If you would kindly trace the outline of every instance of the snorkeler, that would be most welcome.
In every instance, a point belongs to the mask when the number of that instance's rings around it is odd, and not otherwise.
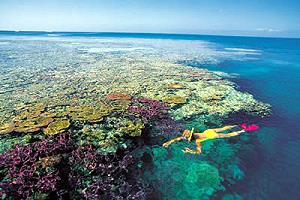
[[[189,130],[184,130],[182,136],[176,138],[164,143],[162,147],[167,147],[171,144],[185,139],[189,141],[190,143],[194,138],[196,142],[196,150],[188,149],[190,148],[185,148],[185,150],[182,150],[184,153],[199,154],[202,152],[201,147],[201,142],[208,140],[210,140],[220,138],[224,138],[233,137],[238,135],[246,131],[252,131],[256,130],[260,127],[256,125],[250,125],[242,124],[240,125],[239,125],[242,130],[237,131],[225,134],[220,132],[228,130],[238,126],[238,125],[233,125],[225,126],[221,128],[208,129],[201,133],[194,133],[194,129],[193,127],[191,131]]]

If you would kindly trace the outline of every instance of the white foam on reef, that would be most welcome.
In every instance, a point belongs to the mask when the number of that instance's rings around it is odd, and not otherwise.
[[[225,50],[231,54],[240,55],[261,55],[261,51],[260,50],[252,49],[236,48],[224,48]]]
[[[237,51],[252,52],[258,52],[261,50],[251,49],[237,48],[223,48],[226,50],[233,51]]]
[[[62,34],[54,34],[50,33],[52,34],[47,34],[47,36],[54,37],[65,36]]]
[[[0,45],[7,45],[11,43],[8,42],[0,42]]]
[[[109,54],[113,52],[119,52],[128,56],[135,57],[134,53],[144,58],[151,59],[159,58],[174,62],[185,60],[194,60],[201,64],[217,64],[227,59],[240,60],[256,59],[261,54],[261,50],[251,49],[246,49],[231,47],[220,49],[216,43],[200,40],[184,40],[162,39],[140,38],[121,38],[77,37],[64,37],[59,34],[49,33],[48,36],[0,36],[0,41],[7,42],[7,39],[12,40],[20,44],[24,41],[30,41],[36,45],[40,45],[39,41],[47,42],[46,44],[50,46],[54,44],[71,51],[75,50],[90,54]]]
[[[111,52],[128,51],[144,50],[151,49],[151,48],[140,47],[136,47],[120,48],[111,48],[107,47],[109,48],[94,48],[82,49],[78,49],[78,50],[87,52],[92,53],[96,53]]]

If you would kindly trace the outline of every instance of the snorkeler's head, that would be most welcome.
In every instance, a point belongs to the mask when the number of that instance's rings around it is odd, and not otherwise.
[[[189,141],[191,141],[193,135],[194,129],[194,127],[191,131],[187,129],[185,131],[184,129],[183,136]]]

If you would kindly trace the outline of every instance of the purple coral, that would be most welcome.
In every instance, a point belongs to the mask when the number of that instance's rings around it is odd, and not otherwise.
[[[79,191],[79,196],[81,195],[87,199],[134,199],[134,197],[139,196],[145,195],[144,189],[140,185],[138,182],[134,183],[129,183],[127,176],[128,176],[128,170],[133,163],[134,159],[131,155],[125,152],[121,152],[118,154],[101,155],[97,153],[95,148],[92,146],[86,146],[84,147],[80,147],[72,152],[72,156],[70,158],[70,164],[73,166],[71,175],[69,178],[69,182],[73,184],[72,186],[74,191]],[[84,179],[77,178],[84,176],[89,176],[92,183],[86,183]]]
[[[182,122],[175,120],[170,117],[165,117],[167,118],[162,119],[158,122],[155,125],[155,126],[161,134],[174,135],[174,136],[179,134],[180,133],[184,130],[184,126]]]
[[[167,114],[169,109],[168,105],[166,103],[156,100],[149,99],[145,98],[137,98],[132,100],[132,105],[127,108],[128,112],[135,113],[139,114],[146,122],[150,120],[153,120],[166,117]]]
[[[54,191],[58,188],[55,187],[57,186],[59,181],[61,180],[59,176],[58,175],[58,171],[56,172],[49,173],[39,179],[36,185],[36,186],[39,191],[46,191],[44,192],[50,191]]]
[[[148,120],[154,119],[156,117],[160,115],[160,114],[157,110],[150,108],[143,108],[135,106],[129,106],[128,109],[128,111],[133,113],[137,113],[144,118]]]
[[[85,198],[92,199],[137,199],[134,197],[141,197],[145,196],[144,187],[136,180],[130,176],[130,168],[134,166],[134,157],[127,151],[120,151],[116,154],[101,155],[93,145],[74,147],[72,140],[68,134],[61,134],[51,138],[25,145],[18,145],[12,150],[0,155],[0,196],[12,197],[18,199],[27,199],[34,198],[41,193],[45,194],[57,199],[62,199],[62,195],[66,195],[70,198],[75,199],[81,199]],[[50,163],[42,163],[50,160]],[[62,159],[53,159],[58,157]]]
[[[49,139],[44,140],[25,145],[16,145],[15,149],[12,150],[0,155],[0,170],[7,171],[6,175],[0,178],[0,185],[2,193],[4,193],[8,196],[13,196],[22,199],[26,199],[36,191],[44,192],[48,192],[55,191],[58,186],[60,178],[58,176],[58,170],[54,168],[55,169],[46,169],[42,167],[38,164],[41,158],[51,155],[55,155],[60,153],[67,152],[67,150],[71,148],[69,137],[65,134],[61,134],[61,135],[51,140]]]
[[[135,101],[136,101],[143,104],[147,105],[156,110],[168,110],[169,108],[168,104],[165,103],[158,100],[149,99],[145,98],[142,97],[142,98],[135,99]]]
[[[159,135],[162,133],[170,135],[176,135],[182,131],[183,129],[183,124],[171,118],[168,114],[169,107],[166,103],[156,100],[149,99],[145,98],[137,98],[132,100],[132,105],[128,107],[128,112],[135,113],[139,114],[146,123],[150,121],[154,121],[155,127],[159,130],[160,134]]]

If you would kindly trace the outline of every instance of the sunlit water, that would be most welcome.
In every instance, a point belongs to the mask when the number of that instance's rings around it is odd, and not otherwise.
[[[222,60],[219,64],[208,66],[208,69],[240,74],[240,79],[238,82],[242,90],[246,90],[256,95],[257,98],[271,103],[273,107],[273,115],[262,130],[258,133],[260,139],[256,146],[256,152],[242,159],[245,165],[246,178],[232,190],[240,194],[247,199],[297,199],[300,197],[299,184],[300,173],[298,172],[300,165],[299,159],[300,159],[299,149],[300,145],[299,135],[300,131],[299,119],[300,109],[299,105],[300,95],[299,91],[300,87],[300,39],[279,39],[257,38],[245,38],[228,37],[224,38],[212,38],[211,41],[216,41],[221,49],[228,47],[254,49],[262,54],[253,57],[253,60],[241,61],[232,59],[226,60]]]
[[[300,146],[299,135],[300,131],[299,119],[300,109],[299,105],[300,95],[299,91],[300,87],[300,39],[294,39],[256,38],[234,37],[207,37],[209,41],[216,42],[219,50],[226,49],[233,52],[241,53],[245,53],[249,60],[226,59],[220,60],[219,64],[205,65],[208,69],[222,71],[230,73],[238,73],[241,77],[236,81],[242,90],[249,91],[261,100],[271,103],[273,107],[273,115],[266,123],[264,128],[258,133],[260,139],[255,147],[256,151],[245,157],[239,157],[243,160],[246,178],[234,188],[231,188],[233,192],[237,193],[246,199],[297,199],[300,197],[299,184],[300,173],[298,172],[300,165],[300,156],[299,151]],[[204,66],[200,63],[194,63],[193,66]],[[258,53],[257,55],[251,55],[252,51]]]
[[[246,150],[241,147],[241,151],[238,155],[240,172],[233,184],[225,184],[225,188],[211,197],[217,199],[225,198],[227,194],[236,195],[230,198],[255,199],[300,199],[300,175],[299,171],[300,165],[300,128],[299,121],[300,109],[299,105],[300,95],[300,39],[292,39],[258,38],[236,37],[177,35],[141,34],[83,34],[59,33],[55,34],[37,33],[1,33],[0,38],[0,59],[2,75],[12,68],[21,68],[25,73],[28,69],[43,73],[50,69],[54,71],[56,66],[67,63],[71,65],[82,62],[89,62],[89,54],[98,54],[97,59],[101,59],[101,54],[125,54],[129,57],[137,56],[152,59],[162,56],[167,60],[195,67],[204,67],[210,70],[234,74],[236,78],[231,80],[238,84],[240,90],[250,92],[257,99],[271,104],[273,113],[271,117],[261,122],[262,129],[254,133],[258,137],[250,143],[251,148]],[[0,90],[15,89],[19,87],[5,84]],[[190,163],[200,158],[190,157]],[[24,84],[30,84],[30,80],[24,80]],[[163,194],[158,197],[168,196]],[[81,55],[80,60],[77,55]]]

